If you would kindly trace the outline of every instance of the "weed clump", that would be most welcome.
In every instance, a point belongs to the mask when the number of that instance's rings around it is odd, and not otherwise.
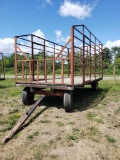
[[[117,141],[116,138],[113,137],[109,135],[107,135],[105,136],[110,143],[115,143]]]

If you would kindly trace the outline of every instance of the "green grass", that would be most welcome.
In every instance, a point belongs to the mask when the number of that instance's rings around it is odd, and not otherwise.
[[[88,112],[87,115],[87,119],[91,119],[89,120],[96,121],[98,123],[104,124],[104,121],[102,116],[100,115],[95,114],[97,113],[92,112]]]
[[[62,117],[57,115],[55,118],[62,118]]]
[[[32,139],[36,136],[40,135],[39,134],[39,132],[38,131],[34,132],[34,133],[27,136],[27,138],[31,140]]]
[[[78,146],[79,142],[87,142],[89,143],[84,145],[92,145],[99,148],[99,144],[105,143],[104,144],[106,148],[108,144],[111,145],[111,149],[115,155],[118,151],[118,134],[114,134],[119,130],[120,125],[117,119],[119,117],[120,109],[119,105],[120,97],[120,81],[116,81],[115,86],[113,81],[109,80],[110,81],[99,81],[99,88],[97,92],[93,92],[90,86],[86,86],[86,87],[74,92],[74,104],[76,113],[71,113],[67,114],[62,112],[59,109],[54,111],[54,106],[62,106],[62,99],[60,103],[51,100],[51,97],[48,102],[47,100],[44,102],[47,107],[47,105],[51,106],[46,108],[48,109],[43,113],[43,116],[36,116],[38,111],[36,110],[33,120],[35,122],[31,124],[32,121],[28,121],[29,127],[27,126],[17,135],[17,139],[13,141],[11,140],[9,144],[2,148],[3,156],[7,159],[34,159],[38,160],[47,159],[59,159],[57,153],[51,153],[54,151],[61,149],[65,149],[69,147],[74,148]],[[24,106],[21,101],[21,97],[22,87],[15,87],[13,79],[8,79],[0,82],[0,97],[2,97],[0,103],[0,136],[4,138],[6,134],[7,136],[7,131],[13,128],[15,124],[19,119],[21,115],[25,113],[29,109]],[[105,137],[105,132],[102,132],[102,128],[106,127],[112,135],[106,135]],[[56,132],[56,134],[52,133],[46,126],[50,126],[50,129],[53,124]],[[38,127],[38,131],[34,131],[30,129],[31,125]],[[14,152],[16,144],[18,140],[21,141],[21,144],[17,146],[16,152]],[[114,111],[113,109],[111,103],[116,104]],[[20,140],[21,135],[27,137]],[[112,113],[109,109],[109,106],[113,111]],[[36,123],[38,120],[39,125],[33,124]],[[110,158],[105,155],[104,159],[105,158]],[[52,115],[52,119],[48,118]],[[41,125],[46,127],[42,127],[40,131]],[[10,146],[13,149],[9,150]],[[65,130],[67,126],[69,129]],[[116,126],[115,130],[112,129]],[[40,138],[39,142],[36,141]],[[42,135],[44,137],[41,140]],[[24,152],[28,150],[30,152]],[[53,113],[49,112],[52,110]],[[82,125],[82,120],[84,122]],[[53,97],[53,99],[57,99]],[[105,112],[105,114],[101,113]],[[61,113],[63,114],[61,117]],[[8,145],[8,149],[6,148]],[[116,137],[113,136],[116,135]]]
[[[115,114],[120,114],[120,108],[118,108],[115,112]]]
[[[74,134],[70,135],[67,137],[71,140],[77,140],[78,138],[78,136]]]
[[[61,127],[64,126],[64,123],[60,122],[56,122],[57,125]]]
[[[8,96],[6,97],[7,99],[9,95],[10,98],[10,96],[14,97],[18,97],[20,94],[21,96],[22,90],[23,87],[19,87],[15,86],[15,84],[14,79],[10,78],[12,79],[8,78],[3,81],[0,81],[0,95],[2,95],[2,97]]]
[[[0,125],[8,124],[9,121],[4,119],[0,120]]]
[[[17,113],[19,110],[17,109],[13,109],[9,111],[9,114]]]
[[[70,122],[67,124],[74,125],[75,125],[75,122]]]
[[[99,123],[104,124],[104,122],[103,118],[96,118],[95,121]]]
[[[117,141],[116,138],[113,137],[109,135],[107,135],[105,136],[110,143],[115,143]]]
[[[92,112],[88,112],[87,114],[87,118],[91,120],[98,115],[95,114],[97,113]]]
[[[76,89],[74,93],[74,110],[75,112],[80,111],[82,111],[90,108],[101,109],[106,107],[110,100],[112,98],[115,102],[120,100],[120,97],[118,96],[120,93],[120,82],[118,81],[117,80],[115,86],[114,83],[112,80],[101,80],[103,81],[99,81],[99,87],[97,91],[95,92],[93,92],[90,85],[88,85],[83,88]],[[88,115],[89,118],[93,116],[95,115],[89,115],[90,113]]]
[[[72,128],[73,132],[79,132],[81,131],[77,128]]]
[[[2,129],[1,127],[0,132],[6,132],[7,130],[11,130],[21,116],[21,114],[19,113],[15,113],[11,115],[6,117],[5,119],[0,120],[0,124],[2,125]]]
[[[50,157],[53,159],[58,159],[60,157],[57,155],[51,155]]]
[[[92,127],[88,127],[89,131],[88,133],[90,136],[94,136],[98,134],[99,133],[98,129],[94,126],[90,126]]]
[[[40,123],[50,123],[51,121],[46,119],[44,120],[40,120]]]
[[[21,114],[20,113],[16,113],[13,115],[9,116],[9,121],[10,125],[14,125],[21,116]]]

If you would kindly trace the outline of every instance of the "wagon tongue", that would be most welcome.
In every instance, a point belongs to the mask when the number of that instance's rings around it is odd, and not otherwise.
[[[12,137],[21,127],[29,117],[34,111],[45,96],[46,95],[44,95],[40,96],[40,97],[32,106],[31,108],[30,106],[30,108],[23,117],[21,117],[17,124],[15,126],[12,130],[8,135],[9,136],[5,136],[7,137],[1,142],[4,144],[9,141]]]

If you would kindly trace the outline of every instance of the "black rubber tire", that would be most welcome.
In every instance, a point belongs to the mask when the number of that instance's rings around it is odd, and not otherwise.
[[[63,102],[64,108],[66,112],[72,112],[73,110],[73,91],[67,91],[64,93]]]
[[[97,91],[98,89],[98,81],[94,81],[96,82],[91,83],[91,86],[93,91]]]
[[[25,87],[22,92],[22,102],[26,105],[32,105],[34,102],[34,93],[30,92],[30,88],[29,87]]]

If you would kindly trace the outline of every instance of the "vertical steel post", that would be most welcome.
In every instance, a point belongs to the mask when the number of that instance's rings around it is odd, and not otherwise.
[[[74,26],[72,26],[71,31],[71,60],[70,58],[71,64],[71,85],[74,85]]]
[[[39,61],[37,59],[36,63],[37,61],[37,82],[39,82]]]
[[[52,62],[53,66],[53,83],[55,83],[55,43],[54,45],[54,53],[53,64]]]
[[[102,58],[101,56],[102,60],[102,79],[103,77],[103,67],[104,69],[103,62],[103,44],[101,44],[101,50]]]
[[[51,60],[54,62],[52,62],[53,68],[53,83],[55,83],[55,59]]]
[[[80,76],[84,75],[83,74],[82,69],[82,59],[83,53],[83,49],[80,48]]]
[[[22,61],[22,79],[24,82],[24,61]]]
[[[101,56],[100,57],[101,52],[100,41],[99,43],[99,47],[98,51],[99,61],[99,77],[100,79],[100,75],[101,65],[101,60],[100,62]]]
[[[70,72],[69,74],[70,70],[70,60],[69,57],[70,59],[69,55],[70,57],[69,52],[69,47],[68,50],[68,78],[69,76]]]
[[[45,38],[44,41],[44,78],[46,83],[47,81],[47,65],[45,51],[46,53],[45,48]]]
[[[94,53],[94,66],[95,66],[94,71],[95,73],[94,74],[96,80],[96,63],[97,65],[96,58],[96,38],[95,36],[95,40]]]
[[[87,56],[86,61],[86,66],[87,78],[89,75],[89,62],[87,61],[89,61],[88,57],[89,59],[88,52],[89,52],[88,47],[90,46],[86,46],[87,48],[87,52],[86,50],[87,54],[86,58]]]
[[[31,35],[31,48],[32,60],[34,60],[34,55],[33,42],[33,35]],[[32,65],[31,68],[32,72],[31,70],[32,75],[32,79],[34,82],[34,61],[32,61],[31,64]]]
[[[31,83],[32,79],[32,72],[31,69],[32,71],[31,66],[31,62],[33,61],[29,61],[29,70],[30,80]]]
[[[64,81],[64,61],[65,60],[61,59],[61,67],[62,65],[61,70],[61,78],[62,76],[61,80],[63,85]]]
[[[91,66],[92,68],[91,63],[92,65],[91,60],[92,62],[91,55],[91,32],[89,32],[90,34],[89,46],[90,44],[89,49],[90,54],[89,52],[90,56],[90,61],[89,59],[90,63],[89,61],[90,65],[90,82],[91,80]]]
[[[14,65],[15,69],[15,82],[18,80],[17,75],[17,39],[18,38],[14,37],[14,42],[15,54],[15,61],[14,59],[15,63],[14,61],[15,67]]]
[[[83,60],[83,83],[85,83],[85,42],[84,29],[84,25],[82,26],[83,28],[82,27],[83,40],[83,58],[82,56]]]

